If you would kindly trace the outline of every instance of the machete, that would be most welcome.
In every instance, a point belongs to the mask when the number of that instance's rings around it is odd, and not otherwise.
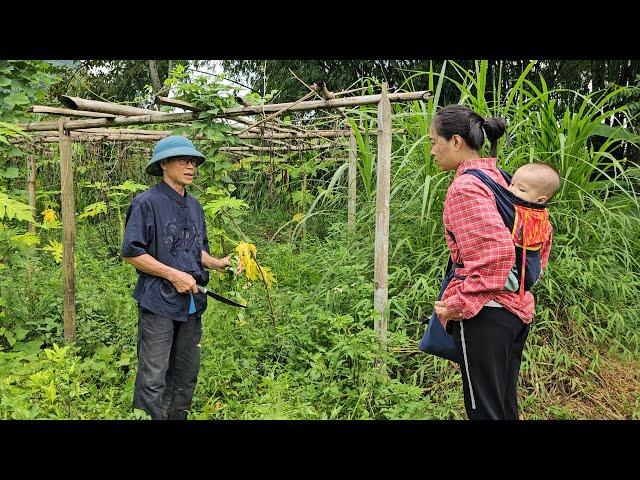
[[[223,303],[238,307],[247,308],[247,305],[242,305],[232,300],[226,298],[212,291],[211,291],[200,285],[197,285],[197,289],[199,293],[204,293],[213,298]]]

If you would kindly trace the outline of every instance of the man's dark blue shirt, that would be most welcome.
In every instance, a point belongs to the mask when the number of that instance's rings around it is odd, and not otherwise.
[[[210,273],[203,268],[201,260],[202,251],[209,253],[209,247],[203,210],[198,201],[192,196],[186,193],[183,197],[163,181],[134,197],[126,215],[126,227],[121,252],[122,257],[134,257],[144,254],[149,254],[161,263],[192,275],[198,285],[207,285]],[[142,307],[156,314],[179,321],[187,321],[190,299],[189,293],[180,294],[169,280],[136,270],[139,276],[133,296]],[[207,298],[205,294],[193,294],[196,309],[199,314],[206,308]]]

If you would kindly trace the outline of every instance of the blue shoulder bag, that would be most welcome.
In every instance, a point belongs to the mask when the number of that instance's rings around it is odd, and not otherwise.
[[[432,313],[425,331],[419,346],[420,350],[426,353],[432,354],[455,362],[460,364],[462,360],[456,348],[453,336],[447,333],[442,326],[434,310]],[[449,258],[446,274],[442,282],[440,291],[436,300],[440,301],[447,286],[454,276],[454,264],[451,258]]]

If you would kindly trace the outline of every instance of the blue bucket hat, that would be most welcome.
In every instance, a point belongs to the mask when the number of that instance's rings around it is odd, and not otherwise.
[[[197,167],[204,162],[205,156],[196,149],[191,141],[181,136],[169,136],[159,141],[154,148],[152,156],[146,167],[146,173],[156,176],[164,176],[160,166],[159,161],[167,158],[180,156],[197,157]]]

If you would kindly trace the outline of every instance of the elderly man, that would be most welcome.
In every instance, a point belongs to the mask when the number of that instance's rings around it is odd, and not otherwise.
[[[179,136],[170,136],[157,143],[146,169],[147,174],[162,177],[162,181],[134,198],[127,212],[125,233],[121,253],[123,260],[133,265],[139,276],[133,296],[138,302],[138,337],[137,341],[138,365],[133,402],[134,407],[145,411],[154,419],[186,419],[190,408],[200,366],[201,316],[207,305],[206,295],[197,292],[197,285],[206,285],[210,275],[204,268],[221,270],[230,265],[229,256],[218,260],[210,255],[203,209],[197,200],[186,192],[186,187],[193,182],[196,168],[204,162],[204,155],[195,149],[191,141]]]

